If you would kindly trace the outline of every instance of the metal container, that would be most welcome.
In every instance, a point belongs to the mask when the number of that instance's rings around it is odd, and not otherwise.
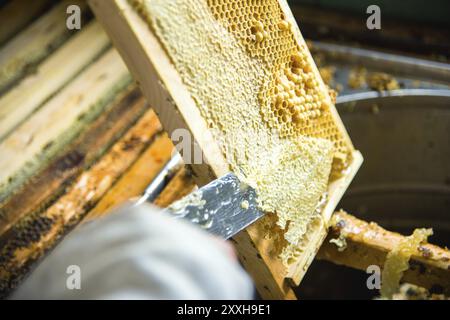
[[[338,207],[367,221],[374,221],[389,230],[409,234],[417,227],[433,227],[434,233],[429,242],[450,247],[450,90],[399,90],[390,96],[378,97],[360,95],[356,100],[339,105],[338,109],[345,125],[357,149],[361,151],[365,158],[364,163]],[[363,272],[321,261],[314,261],[297,293],[303,298],[369,298],[377,295],[378,291],[371,291],[366,288],[367,275]]]

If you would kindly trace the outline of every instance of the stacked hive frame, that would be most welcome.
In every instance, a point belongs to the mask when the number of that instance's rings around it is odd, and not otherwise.
[[[1,169],[0,190],[0,296],[7,296],[27,273],[34,262],[54,246],[63,235],[92,211],[97,211],[104,206],[104,201],[97,206],[100,200],[108,197],[110,189],[121,178],[139,175],[139,179],[120,193],[123,200],[139,195],[170,158],[173,145],[163,132],[158,119],[132,81],[127,69],[100,26],[93,18],[84,1],[33,1],[18,0],[6,3],[0,10],[0,20],[12,22],[3,25],[0,37],[0,165]],[[68,30],[66,26],[67,6],[76,4],[81,8],[83,18],[81,30]]]

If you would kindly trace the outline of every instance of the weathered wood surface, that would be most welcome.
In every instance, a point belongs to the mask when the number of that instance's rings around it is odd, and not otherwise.
[[[129,169],[106,195],[102,199],[85,219],[89,220],[97,218],[106,214],[112,209],[143,194],[146,188],[163,168],[165,164],[169,161],[173,150],[173,145],[166,133],[160,133],[155,139],[153,143],[146,149],[142,155]],[[160,124],[157,129],[161,130]]]
[[[11,38],[41,14],[46,9],[50,6],[53,0],[13,0],[15,1],[10,1],[4,5],[0,12],[0,19],[2,26],[0,29],[0,45]]]
[[[47,206],[65,192],[65,188],[85,169],[91,166],[102,154],[106,150],[149,108],[138,89],[133,85],[119,95],[105,108],[105,112],[97,119],[71,144],[62,150],[58,155],[49,165],[38,172],[7,200],[0,204],[0,237],[24,216]]]
[[[110,49],[100,58],[57,94],[23,123],[11,134],[0,143],[0,196],[0,202],[8,197],[17,187],[21,185],[38,170],[54,157],[59,150],[73,140],[93,120],[99,115],[110,100],[130,82],[130,77],[127,69],[114,49]]]
[[[167,207],[175,201],[180,199],[196,189],[196,185],[191,173],[185,166],[178,171],[161,193],[155,200],[154,204],[160,207]]]
[[[32,72],[33,67],[55,49],[61,45],[74,31],[70,31],[66,25],[66,20],[67,16],[66,11],[67,7],[71,4],[77,4],[85,13],[87,6],[84,0],[65,0],[55,6],[47,13],[40,18],[3,46],[0,51],[0,93],[11,86],[16,81],[26,74]]]
[[[36,71],[28,75],[23,79],[17,85],[0,97],[0,141],[26,119],[31,113],[35,111],[48,99],[69,82],[105,50],[109,45],[109,41],[102,29],[95,21],[84,27],[52,54],[47,57],[43,62],[36,67]]]
[[[1,239],[0,270],[0,295],[5,296],[23,277],[35,261],[56,244],[58,239],[85,216],[111,188],[120,177],[139,157],[146,148],[154,139],[155,131],[151,129],[158,125],[157,117],[153,111],[149,110],[137,122],[120,140],[113,145],[111,149],[92,166],[81,174],[72,185],[68,186],[66,193],[59,198],[47,208],[23,219],[12,227]]]
[[[61,237],[82,219],[110,190],[114,190],[113,185],[124,173],[141,163],[141,174],[145,171],[144,160],[150,161],[153,155],[153,169],[156,173],[165,160],[157,155],[167,139],[158,133],[162,130],[158,119],[135,85],[130,84],[131,78],[124,64],[114,49],[108,49],[111,43],[96,21],[86,24],[77,32],[68,32],[65,22],[67,4],[79,4],[85,14],[86,1],[63,1],[39,18],[0,49],[0,57],[4,59],[3,70],[11,71],[9,80],[16,85],[0,96],[0,150],[0,239],[0,296],[6,296],[27,273],[32,264],[55,245]],[[143,158],[134,165],[144,151]],[[0,16],[6,13],[0,9]],[[149,148],[154,139],[155,145]]]

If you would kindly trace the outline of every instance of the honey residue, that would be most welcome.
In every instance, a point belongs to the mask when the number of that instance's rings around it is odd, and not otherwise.
[[[397,244],[393,250],[388,253],[383,269],[382,276],[382,284],[380,292],[382,297],[392,299],[393,295],[399,292],[400,282],[404,272],[409,269],[409,260],[412,255],[418,252],[418,247],[423,243],[427,241],[427,238],[433,234],[432,229],[415,229],[412,235],[403,239]]]
[[[329,86],[333,84],[334,81],[334,77],[336,70],[337,69],[333,66],[326,66],[322,67],[319,67],[319,71],[322,78],[325,84]]]
[[[353,89],[359,89],[365,86],[366,84],[367,70],[363,67],[358,67],[351,69],[348,78],[348,86]]]
[[[243,181],[253,187],[257,191],[259,205],[263,210],[276,214],[277,229],[281,231],[286,244],[279,254],[286,265],[300,254],[299,244],[306,232],[308,225],[320,215],[316,208],[326,190],[333,164],[336,170],[342,170],[342,164],[347,162],[350,151],[332,117],[330,97],[318,87],[319,79],[312,69],[313,63],[306,48],[297,44],[291,24],[286,20],[277,0],[255,1],[227,0],[129,0],[149,25],[163,46],[222,150],[231,170]]]
[[[241,203],[241,208],[245,210],[248,210],[249,208],[249,202],[247,200],[243,200]]]
[[[379,72],[375,72],[368,75],[366,80],[368,85],[371,89],[379,91],[400,89],[400,86],[396,79],[392,76],[388,74]]]

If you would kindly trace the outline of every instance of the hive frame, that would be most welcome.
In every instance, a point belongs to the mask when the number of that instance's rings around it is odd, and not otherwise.
[[[97,17],[104,27],[141,88],[147,99],[157,113],[166,131],[170,133],[182,127],[191,131],[198,145],[202,151],[207,163],[195,164],[191,165],[197,185],[203,185],[228,172],[228,165],[217,144],[212,143],[212,136],[196,105],[178,73],[157,38],[150,30],[147,24],[130,5],[127,0],[89,0],[89,4]],[[309,232],[309,241],[301,258],[287,270],[279,258],[270,254],[274,243],[263,236],[254,224],[239,234],[233,239],[242,263],[253,277],[258,291],[263,298],[272,299],[295,299],[292,284],[299,284],[325,237],[327,232],[327,224],[337,204],[362,163],[362,156],[353,147],[336,109],[331,107],[333,118],[352,150],[353,160],[344,176],[329,184],[328,199],[322,213],[323,220]],[[296,37],[300,44],[304,44],[304,40],[286,1],[278,0],[286,18],[294,27]],[[328,90],[320,79],[319,84],[322,90]],[[319,75],[317,68],[313,65],[314,72]]]

